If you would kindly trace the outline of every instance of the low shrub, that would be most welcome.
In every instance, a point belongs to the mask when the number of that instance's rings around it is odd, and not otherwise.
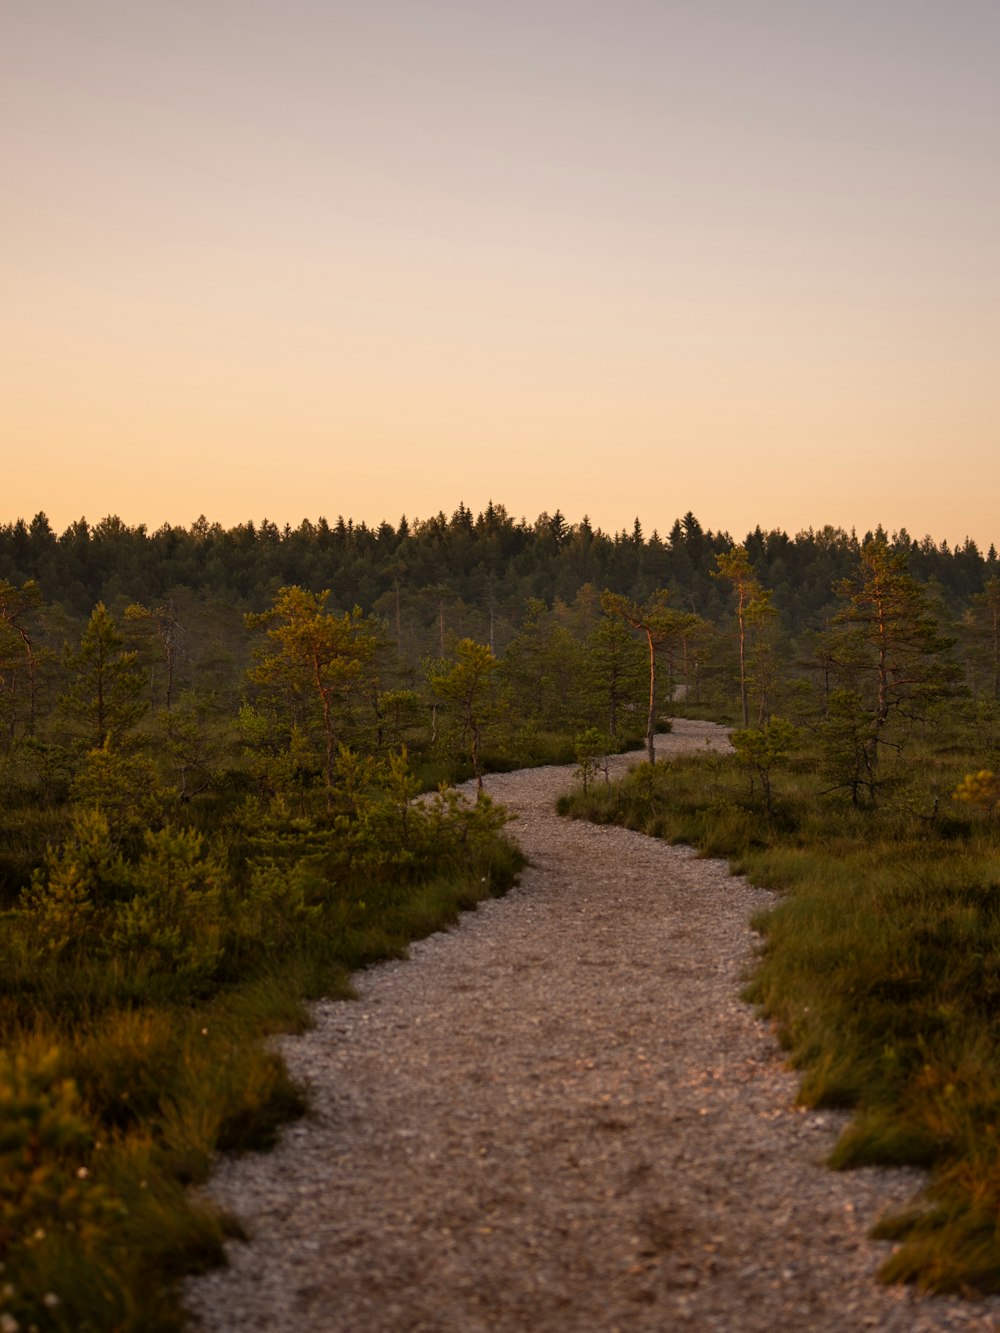
[[[220,1262],[228,1221],[194,1202],[187,1187],[206,1178],[214,1152],[267,1147],[281,1122],[304,1111],[304,1097],[260,1036],[305,1023],[303,999],[347,994],[351,969],[405,953],[408,942],[452,922],[461,910],[511,885],[522,861],[503,833],[506,814],[487,799],[469,803],[449,788],[416,803],[416,784],[400,759],[367,762],[341,754],[335,801],[313,798],[308,813],[293,812],[283,799],[241,795],[229,808],[224,836],[162,820],[140,832],[128,807],[129,836],[122,839],[100,802],[75,806],[13,907],[0,917],[0,1258],[4,1277],[0,1311],[12,1328],[113,1330],[117,1333],[170,1333],[184,1324],[172,1284],[180,1274]]]

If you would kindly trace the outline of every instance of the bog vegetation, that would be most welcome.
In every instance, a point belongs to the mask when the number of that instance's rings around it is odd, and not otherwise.
[[[764,925],[769,946],[751,993],[778,1021],[804,1076],[803,1098],[858,1108],[837,1162],[915,1161],[934,1167],[926,1208],[885,1225],[905,1240],[888,1274],[939,1286],[1000,1287],[997,1024],[1000,761],[1000,564],[995,553],[914,542],[905,534],[753,533],[740,545],[685,516],[665,539],[568,525],[559,513],[526,525],[496,506],[410,525],[194,526],[148,533],[111,519],[54,535],[43,515],[0,532],[0,1328],[170,1330],[182,1324],[173,1283],[179,1274],[218,1261],[228,1223],[193,1203],[187,1187],[205,1177],[213,1151],[265,1145],[279,1123],[302,1109],[302,1095],[255,1036],[303,1023],[303,998],[348,992],[350,970],[390,954],[514,879],[519,859],[489,798],[462,800],[448,784],[499,767],[575,761],[583,780],[575,811],[694,841],[788,892]],[[735,723],[735,757],[642,767],[622,786],[606,783],[606,753],[646,741],[679,709]]]

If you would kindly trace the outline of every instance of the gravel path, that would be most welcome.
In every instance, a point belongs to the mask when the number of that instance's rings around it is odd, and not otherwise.
[[[873,1280],[887,1247],[865,1238],[876,1215],[913,1194],[921,1176],[903,1170],[830,1174],[817,1165],[834,1142],[841,1119],[794,1108],[795,1085],[768,1030],[737,997],[754,942],[747,919],[771,898],[715,862],[627,831],[561,820],[553,812],[554,797],[571,784],[571,769],[551,768],[490,777],[487,789],[519,815],[513,830],[532,861],[517,889],[465,916],[457,928],[412,946],[410,961],[382,964],[357,978],[358,1003],[321,1002],[311,1032],[281,1042],[291,1070],[312,1087],[314,1113],[286,1131],[274,1153],[220,1162],[211,1197],[243,1219],[254,1240],[230,1247],[230,1266],[186,1284],[188,1308],[216,1333],[417,1333],[607,1333],[684,1328],[740,1331],[885,1329],[906,1333],[1000,1329],[1000,1305],[928,1300]],[[659,753],[726,743],[719,727],[678,721]]]

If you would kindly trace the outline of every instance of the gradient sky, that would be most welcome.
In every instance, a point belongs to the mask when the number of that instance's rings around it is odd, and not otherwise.
[[[113,513],[132,523],[349,516],[374,522],[499,501],[529,519],[556,508],[614,531],[640,517],[648,532],[691,508],[708,528],[904,525],[913,535],[1000,544],[1000,10],[997,0],[512,0],[499,5],[401,0],[5,0],[0,7],[0,434],[5,462],[0,521],[45,510],[56,527]]]

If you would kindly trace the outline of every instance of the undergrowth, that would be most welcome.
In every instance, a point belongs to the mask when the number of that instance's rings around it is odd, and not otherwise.
[[[25,889],[9,896],[0,920],[0,1318],[3,1329],[172,1333],[183,1326],[175,1279],[220,1262],[224,1237],[237,1225],[197,1202],[188,1187],[206,1179],[214,1152],[266,1147],[282,1122],[304,1111],[304,1096],[260,1037],[306,1024],[303,1000],[321,995],[349,996],[351,970],[405,953],[408,942],[442,927],[486,896],[505,892],[519,869],[519,855],[503,834],[504,813],[487,800],[469,805],[450,790],[414,803],[412,778],[343,755],[335,803],[305,815],[282,801],[249,800],[231,810],[221,832],[168,821],[124,836],[99,806],[77,804]]]

